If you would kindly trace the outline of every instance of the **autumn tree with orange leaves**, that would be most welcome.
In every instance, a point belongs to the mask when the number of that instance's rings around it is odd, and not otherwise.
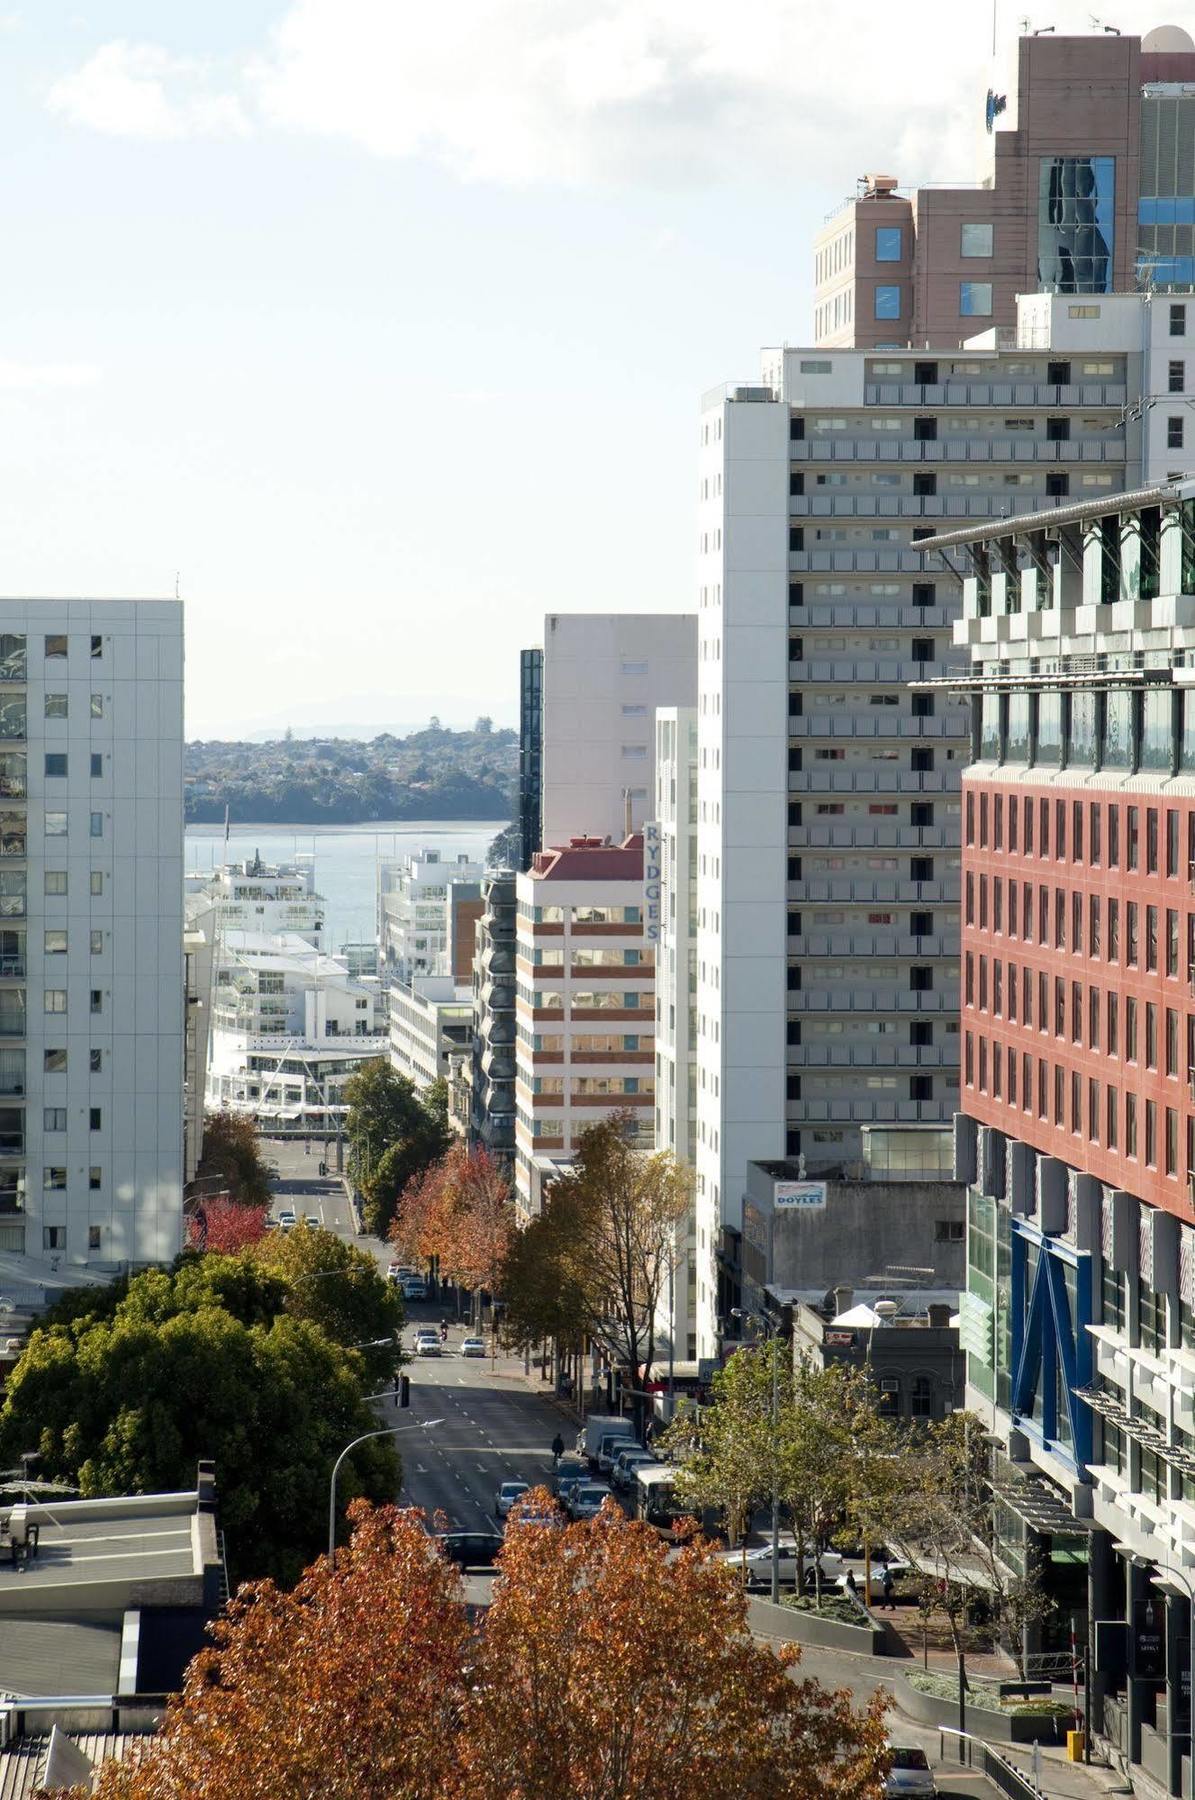
[[[399,1254],[411,1259],[436,1259],[440,1275],[475,1293],[484,1287],[493,1293],[515,1226],[509,1183],[495,1159],[484,1149],[470,1150],[458,1143],[437,1163],[409,1182],[400,1197],[389,1239]]]
[[[158,1736],[133,1764],[105,1766],[97,1791],[101,1800],[456,1800],[831,1800],[879,1800],[886,1766],[882,1696],[858,1710],[846,1693],[793,1677],[800,1651],[792,1644],[775,1651],[750,1639],[745,1595],[709,1543],[694,1540],[674,1556],[647,1526],[626,1520],[610,1502],[598,1519],[558,1529],[517,1526],[508,1533],[492,1604],[475,1629],[469,1626],[457,1573],[437,1555],[417,1513],[356,1502],[353,1541],[332,1572],[321,1558],[290,1594],[265,1583],[244,1590],[215,1629],[216,1648],[197,1656]],[[553,1502],[537,1489],[526,1504],[538,1512]]]

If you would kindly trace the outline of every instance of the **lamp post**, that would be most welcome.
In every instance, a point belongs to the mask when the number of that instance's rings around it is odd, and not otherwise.
[[[336,1485],[341,1466],[345,1459],[353,1450],[366,1441],[383,1436],[392,1436],[415,1430],[427,1430],[443,1422],[439,1417],[402,1426],[378,1429],[362,1434],[345,1446],[337,1458],[333,1468],[330,1483],[328,1556],[333,1571],[335,1567],[335,1525]]]
[[[731,1309],[731,1314],[745,1323],[761,1324],[765,1331],[765,1341],[771,1345],[772,1368],[771,1373],[771,1438],[772,1442],[771,1495],[771,1599],[773,1604],[779,1604],[780,1594],[779,1569],[779,1484],[778,1451],[779,1400],[778,1387],[778,1355],[776,1347],[781,1319],[762,1306],[757,1316],[737,1308]]]
[[[1195,1592],[1190,1578],[1182,1577],[1163,1563],[1153,1584],[1165,1590],[1171,1590],[1188,1601],[1188,1679],[1189,1683],[1187,1725],[1189,1789],[1190,1800],[1195,1800]],[[1086,1673],[1086,1683],[1090,1687],[1091,1673],[1089,1668]]]

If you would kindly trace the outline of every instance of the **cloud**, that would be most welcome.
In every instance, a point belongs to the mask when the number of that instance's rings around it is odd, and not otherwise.
[[[0,390],[25,390],[55,388],[78,388],[92,385],[101,379],[101,371],[96,365],[82,364],[35,364],[0,360]]]
[[[339,139],[381,158],[434,160],[466,180],[517,185],[687,186],[767,173],[782,183],[825,182],[828,168],[844,186],[876,163],[903,177],[972,177],[979,110],[988,78],[990,15],[986,7],[961,8],[952,0],[919,0],[898,31],[883,0],[843,0],[816,8],[804,0],[526,0],[293,0],[266,40],[235,67],[222,70],[145,45],[109,43],[53,89],[50,103],[60,114],[98,130],[149,138],[262,129]],[[1090,31],[1087,0],[1057,0],[1051,16],[1060,31]],[[1153,0],[1123,0],[1119,21],[1127,31],[1152,24]],[[1015,21],[1001,9],[1004,51],[1015,49]]]
[[[47,96],[50,110],[71,122],[110,135],[143,139],[167,139],[198,135],[240,135],[248,128],[241,102],[232,94],[206,90],[204,66],[194,60],[174,57],[158,47],[117,40],[99,48],[79,69],[56,82]]]

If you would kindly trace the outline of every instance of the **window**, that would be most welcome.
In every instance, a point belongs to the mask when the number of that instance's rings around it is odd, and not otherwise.
[[[90,837],[100,839],[103,835],[104,814],[98,810],[90,813]]]
[[[88,1249],[96,1251],[101,1250],[102,1228],[99,1224],[88,1224]]]
[[[90,718],[95,719],[101,719],[104,715],[104,696],[100,693],[92,693],[90,697]]]
[[[876,286],[874,293],[874,318],[879,319],[899,319],[901,315],[901,288],[897,285],[880,284]]]
[[[45,869],[44,874],[44,893],[49,896],[65,896],[68,891],[68,879],[66,870],[57,870]]]
[[[902,256],[902,231],[900,227],[885,226],[875,228],[875,261],[886,262],[900,261]]]
[[[44,716],[48,719],[66,719],[68,715],[68,697],[67,693],[46,692],[44,698]]]
[[[91,990],[89,1010],[94,1015],[103,1013],[103,994],[102,990]]]
[[[991,282],[961,282],[960,287],[959,313],[965,317],[987,317],[992,314],[993,306],[992,298],[993,288]]]
[[[46,1048],[43,1053],[43,1065],[45,1073],[65,1073],[67,1069],[67,1050],[63,1048]]]
[[[1186,331],[1186,306],[1182,303],[1172,303],[1169,307],[1169,335],[1176,337],[1184,336]]]
[[[44,759],[44,773],[47,778],[65,778],[68,773],[68,759],[66,753],[46,753]]]
[[[92,1048],[89,1052],[89,1069],[91,1073],[102,1073],[103,1050],[96,1048]]]
[[[90,641],[90,655],[92,659],[101,659],[103,655],[103,639],[101,634],[92,634]]]
[[[1181,415],[1172,415],[1167,417],[1167,449],[1182,449],[1184,441],[1184,421]]]
[[[68,830],[68,816],[66,812],[56,811],[47,811],[44,816],[45,822],[45,836],[50,837],[66,837]]]
[[[46,659],[65,659],[68,653],[67,646],[67,636],[63,634],[46,634],[44,641],[44,652]]]
[[[45,989],[44,994],[44,1010],[46,1014],[65,1014],[67,1010],[67,991],[63,989]]]
[[[1170,360],[1168,364],[1168,392],[1182,394],[1185,389],[1185,364],[1183,360]]]
[[[66,929],[46,929],[44,933],[44,949],[46,955],[63,955],[67,953],[68,946]]]
[[[104,889],[104,875],[102,871],[94,870],[90,874],[90,894],[94,897],[102,896]]]
[[[67,1183],[67,1170],[63,1167],[45,1167],[43,1171],[43,1190],[48,1191],[61,1191],[66,1189]]]
[[[104,935],[102,929],[92,929],[90,933],[90,955],[102,955],[104,947]],[[362,1001],[359,1005],[364,1006],[366,1002]]]
[[[45,1132],[52,1133],[66,1132],[67,1126],[67,1109],[63,1107],[45,1107],[43,1113],[43,1128]]]
[[[961,226],[961,257],[966,258],[990,258],[993,254],[993,225],[989,223],[963,222]]]
[[[103,758],[102,753],[92,752],[90,755],[90,774],[93,779],[102,777],[103,773]]]
[[[89,1190],[96,1191],[102,1187],[102,1167],[93,1165],[89,1167]]]
[[[93,1106],[89,1108],[89,1130],[94,1132],[102,1129],[102,1108]]]

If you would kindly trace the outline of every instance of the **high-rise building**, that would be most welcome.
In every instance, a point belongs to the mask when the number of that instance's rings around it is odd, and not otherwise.
[[[189,872],[186,878],[186,905],[188,913],[204,911],[210,904],[215,910],[215,930],[246,930],[260,934],[297,934],[319,949],[325,948],[326,899],[315,891],[314,858],[298,857],[290,864],[266,865],[257,853],[252,857],[205,872]]]
[[[181,1246],[183,1149],[184,1009],[182,776],[183,617],[174,601],[13,600],[5,602],[0,649],[0,1049],[0,1284],[18,1310],[30,1297],[123,1266],[168,1262]]]
[[[534,850],[583,835],[620,843],[630,831],[639,831],[650,814],[654,789],[654,714],[657,706],[692,706],[696,693],[696,620],[692,614],[549,614],[545,619],[543,652],[523,652],[522,738],[527,750],[521,761],[521,784],[530,789],[538,756],[540,779],[538,802],[539,841],[532,845],[535,799],[528,790],[522,801],[525,846]],[[534,709],[537,692],[541,705],[537,740]]]
[[[986,325],[1013,325],[1018,295],[1045,291],[1093,295],[1189,288],[1195,280],[1195,46],[1186,31],[1167,25],[1142,38],[1110,32],[1081,36],[1026,34],[1017,39],[1015,68],[976,100],[977,137],[985,146],[975,185],[933,184],[903,196],[893,176],[865,175],[858,194],[833,212],[815,240],[815,340],[818,345],[950,349]]]
[[[528,869],[535,854],[542,846],[542,794],[543,702],[543,649],[534,646],[520,652],[520,713],[519,736],[518,835],[520,871]]]
[[[449,977],[458,984],[467,984],[471,977],[474,924],[481,911],[480,885],[483,868],[463,854],[445,861],[437,851],[425,851],[400,862],[382,863],[378,868],[379,972],[384,981],[410,985],[428,977]]]
[[[524,1218],[539,1210],[545,1185],[571,1157],[580,1134],[588,1127],[619,1111],[633,1115],[636,1141],[650,1149],[654,1133],[654,955],[644,936],[643,840],[636,835],[615,846],[585,836],[537,853],[530,870],[517,878],[517,1034],[515,1148],[516,1199]]]
[[[483,911],[477,925],[473,980],[473,1027],[469,1135],[471,1143],[486,1150],[509,1166],[513,1158],[515,1139],[516,1014],[515,982],[517,881],[512,871],[489,872],[482,880]]]
[[[921,685],[959,660],[950,636],[959,601],[949,570],[926,565],[917,543],[952,520],[988,520],[1104,497],[1182,462],[1189,429],[1185,302],[1171,296],[1110,296],[1098,301],[1040,294],[1022,299],[1016,332],[983,335],[952,355],[851,350],[765,351],[761,383],[708,395],[701,422],[700,627],[698,742],[696,1133],[698,1285],[712,1300],[699,1314],[700,1356],[714,1354],[714,1325],[734,1304],[746,1163],[801,1158],[809,1175],[845,1180],[938,1178],[958,1092],[959,777],[967,749],[968,712],[955,691]]]
[[[963,1081],[956,1170],[969,1186],[967,1291],[961,1316],[970,1406],[986,1421],[996,1445],[997,1519],[1015,1567],[1036,1561],[1059,1612],[1042,1630],[1042,1649],[1061,1643],[1073,1615],[1093,1657],[1095,1726],[1171,1793],[1187,1792],[1187,1675],[1195,1562],[1195,1415],[1195,754],[1195,480],[1179,480],[998,523],[980,521],[929,542],[967,572],[958,638],[974,660],[953,685],[971,698],[971,765],[963,779]],[[1124,1664],[1084,1622],[1121,1620],[1135,1646],[1151,1611],[1167,1654]]]

